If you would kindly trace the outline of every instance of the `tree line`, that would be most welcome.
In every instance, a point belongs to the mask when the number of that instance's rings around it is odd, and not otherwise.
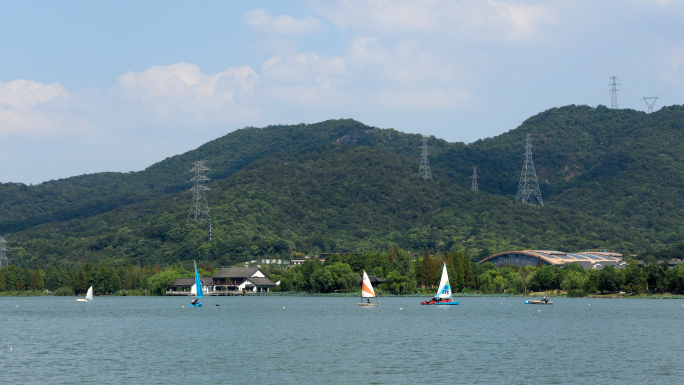
[[[612,266],[607,266],[601,270],[587,270],[576,264],[564,266],[542,265],[540,259],[536,266],[497,266],[488,262],[481,264],[470,260],[469,256],[461,252],[437,252],[432,255],[426,250],[422,258],[413,259],[406,251],[394,248],[388,253],[368,253],[353,255],[332,255],[323,264],[313,259],[286,270],[272,272],[273,278],[282,280],[281,291],[304,291],[312,293],[346,292],[358,290],[361,271],[385,278],[385,282],[378,285],[376,289],[381,293],[406,294],[421,292],[432,292],[438,284],[441,277],[442,266],[446,265],[453,293],[514,294],[558,290],[567,292],[572,296],[582,296],[594,293],[609,293],[621,291],[632,294],[647,292],[652,293],[684,293],[684,264],[678,265],[670,271],[667,262],[651,258],[644,265],[633,259],[627,259],[626,269],[616,269]]]
[[[272,281],[282,281],[274,291],[320,293],[350,293],[359,291],[362,271],[384,279],[375,289],[380,294],[394,294],[433,293],[441,277],[442,266],[446,265],[453,293],[520,294],[558,290],[567,292],[569,296],[582,296],[594,293],[609,293],[621,291],[629,294],[650,293],[684,293],[684,263],[669,270],[667,262],[651,257],[644,264],[632,259],[627,259],[625,270],[607,266],[600,270],[587,270],[576,264],[564,266],[542,265],[540,259],[536,266],[497,266],[488,262],[482,264],[472,261],[468,254],[459,251],[430,254],[426,249],[422,257],[393,246],[388,252],[371,252],[356,254],[330,254],[322,264],[319,259],[306,260],[303,264],[286,268],[278,268],[265,265],[262,269]],[[180,263],[163,267],[133,265],[129,262],[120,266],[104,263],[98,265],[87,263],[80,267],[66,268],[51,266],[44,271],[39,268],[27,269],[12,265],[0,268],[0,292],[48,291],[58,295],[75,295],[84,293],[90,285],[98,295],[117,294],[152,295],[164,295],[176,278],[193,276],[193,272],[185,269]],[[197,264],[201,276],[210,277],[219,270],[207,262]]]
[[[13,265],[6,266],[0,269],[0,292],[16,292],[27,291],[42,292],[46,290],[57,295],[74,295],[86,293],[88,287],[93,286],[94,294],[103,295],[112,294],[122,291],[131,291],[135,294],[142,294],[149,293],[151,279],[155,276],[161,274],[162,270],[159,265],[153,267],[149,265],[144,267],[127,263],[117,267],[103,262],[98,265],[87,263],[80,267],[64,268],[56,266],[48,267],[45,271],[39,268],[31,269],[26,269]]]

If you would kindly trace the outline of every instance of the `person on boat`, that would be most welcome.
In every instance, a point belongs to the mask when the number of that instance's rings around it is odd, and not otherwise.
[[[191,303],[193,305],[197,304],[198,300],[196,297]]]
[[[370,301],[371,300],[367,299],[367,303],[370,303]]]
[[[548,299],[545,297],[544,296],[543,301],[546,303],[548,303]]]

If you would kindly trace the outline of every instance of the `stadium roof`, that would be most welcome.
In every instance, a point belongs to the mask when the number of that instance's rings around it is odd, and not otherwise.
[[[556,265],[563,265],[573,263],[577,263],[581,265],[591,264],[614,265],[622,262],[622,254],[616,253],[609,250],[598,249],[600,250],[589,250],[582,252],[572,253],[568,253],[557,251],[541,250],[508,251],[495,254],[484,259],[479,262],[480,264],[486,262],[491,262],[495,263],[503,260],[508,261],[513,257],[523,257],[524,259],[535,258],[541,259],[545,264]]]

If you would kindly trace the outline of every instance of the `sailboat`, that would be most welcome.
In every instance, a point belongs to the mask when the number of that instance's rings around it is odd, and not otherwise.
[[[88,300],[92,301],[93,299],[93,288],[91,285],[87,291],[85,298],[81,298],[77,299],[77,302],[87,302]]]
[[[196,298],[191,302],[190,306],[194,307],[198,307],[202,306],[202,303],[198,301],[200,300],[198,299],[203,298],[203,291],[200,277],[197,268],[196,263],[194,260],[195,276],[195,284]]]
[[[379,302],[370,302],[370,298],[375,298],[377,294],[375,294],[371,283],[367,274],[364,269],[363,274],[363,279],[361,285],[361,303],[357,303],[358,306],[379,306]],[[364,304],[363,299],[366,298],[366,302]]]
[[[452,301],[452,294],[450,286],[449,281],[446,265],[444,263],[442,275],[440,282],[439,288],[435,297],[429,301],[424,301],[420,303],[423,305],[457,305],[460,303]]]

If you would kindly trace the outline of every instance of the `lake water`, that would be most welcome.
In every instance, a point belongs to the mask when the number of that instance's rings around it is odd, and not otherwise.
[[[202,308],[189,308],[190,298],[164,297],[97,297],[90,303],[77,303],[74,297],[0,298],[0,375],[3,383],[101,383],[144,384],[235,383],[268,384],[323,383],[342,384],[626,384],[680,384],[684,382],[684,300],[593,299],[553,298],[554,306],[524,305],[524,298],[459,298],[459,306],[420,306],[418,297],[380,298],[381,307],[365,308],[356,306],[357,297],[274,297],[206,297]]]

